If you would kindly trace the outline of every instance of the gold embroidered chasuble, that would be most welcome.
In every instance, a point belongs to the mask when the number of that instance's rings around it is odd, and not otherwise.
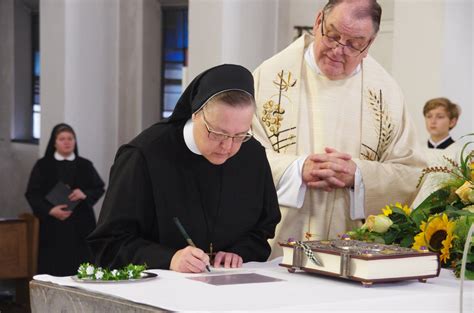
[[[360,170],[365,188],[365,215],[380,213],[380,209],[389,203],[401,202],[410,204],[416,192],[417,180],[424,165],[419,153],[415,151],[416,143],[415,130],[408,116],[400,88],[385,70],[370,55],[365,58],[360,71],[346,79],[332,81],[310,68],[304,60],[304,50],[313,40],[305,34],[283,51],[266,61],[254,72],[257,109],[253,124],[253,129],[258,140],[265,146],[276,185],[289,165],[300,156],[315,153],[323,153],[325,147],[331,147],[350,154]],[[281,207],[282,219],[277,228],[277,234],[272,244],[272,257],[280,255],[280,249],[276,243],[292,237],[298,240],[305,239],[317,240],[334,238],[359,225],[361,221],[353,221],[350,217],[350,198],[348,188],[327,192],[308,188],[302,209]]]

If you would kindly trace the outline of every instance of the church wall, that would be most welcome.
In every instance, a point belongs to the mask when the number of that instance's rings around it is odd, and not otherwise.
[[[42,79],[42,139],[39,151],[44,151],[52,127],[59,122],[65,122],[72,125],[77,133],[80,154],[92,161],[104,181],[108,182],[109,171],[118,147],[130,140],[142,130],[157,120],[159,116],[159,66],[161,45],[159,33],[160,13],[157,0],[126,1],[106,0],[89,1],[73,0],[64,1],[46,0],[41,2],[41,16],[51,17],[41,19],[42,33],[41,39],[42,53],[42,67],[47,68]],[[62,33],[58,33],[58,23],[64,25]],[[96,214],[100,211],[101,201],[95,206]]]
[[[37,157],[38,149],[37,145],[30,144],[14,143],[11,141],[12,129],[14,118],[14,107],[16,102],[23,100],[19,95],[29,92],[28,87],[21,84],[17,70],[21,70],[21,64],[17,64],[20,60],[15,56],[15,50],[23,47],[20,42],[15,43],[15,30],[14,23],[20,23],[16,29],[22,33],[26,33],[30,24],[24,19],[23,8],[18,8],[18,3],[13,0],[2,0],[0,3],[0,38],[2,38],[2,43],[0,46],[0,171],[1,175],[0,184],[0,216],[15,217],[20,213],[30,211],[29,207],[24,196],[27,182],[30,171]]]
[[[474,43],[473,37],[474,31],[474,26],[473,22],[474,14],[474,6],[472,1],[466,0],[461,1],[447,1],[445,4],[444,32],[445,38],[445,44],[443,48],[441,64],[441,74],[442,85],[440,94],[445,95],[455,103],[459,104],[462,108],[462,113],[457,126],[453,129],[452,133],[456,139],[468,133],[474,133],[474,111],[473,107],[474,101],[473,93],[474,87],[474,61],[473,63]]]
[[[467,114],[463,113],[457,127],[453,131],[454,138],[473,131],[472,106],[473,98],[471,89],[474,84],[472,74],[472,47],[473,43],[472,36],[473,31],[472,24],[472,3],[468,0],[448,1],[395,1],[393,65],[395,79],[399,82],[404,92],[409,111],[414,121],[418,131],[420,143],[424,144],[428,136],[425,126],[422,111],[425,102],[429,99],[442,96],[447,97],[458,103]]]
[[[205,69],[223,63],[238,63],[253,71],[263,60],[277,52],[278,4],[278,0],[243,1],[231,0],[224,1],[220,0],[189,0],[189,57],[188,82]]]

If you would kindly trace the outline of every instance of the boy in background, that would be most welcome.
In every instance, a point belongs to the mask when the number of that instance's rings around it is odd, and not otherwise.
[[[431,135],[427,142],[428,148],[439,149],[444,149],[451,145],[454,141],[449,134],[450,130],[455,127],[461,112],[459,106],[451,102],[448,98],[435,98],[427,101],[423,109],[427,131]]]

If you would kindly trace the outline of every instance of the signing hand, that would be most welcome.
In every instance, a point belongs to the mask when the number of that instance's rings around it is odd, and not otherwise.
[[[76,188],[70,193],[68,197],[70,201],[85,200],[87,196],[78,188]]]
[[[212,265],[216,268],[218,268],[223,264],[224,269],[225,268],[238,268],[242,266],[243,260],[239,255],[232,253],[219,251],[216,255],[214,259],[214,264]]]
[[[177,272],[192,273],[200,273],[206,271],[206,265],[209,265],[209,257],[203,250],[191,246],[187,246],[186,248],[179,250],[173,255],[170,266],[170,269]]]
[[[58,205],[53,207],[49,212],[49,214],[59,220],[63,221],[70,217],[70,216],[72,213],[72,211],[63,210],[67,208],[67,205],[63,204],[62,205]]]

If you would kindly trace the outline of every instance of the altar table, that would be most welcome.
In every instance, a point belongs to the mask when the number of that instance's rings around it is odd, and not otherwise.
[[[367,288],[357,282],[321,276],[303,272],[289,273],[286,269],[278,266],[279,259],[265,263],[247,262],[242,269],[225,271],[214,270],[209,274],[186,274],[163,270],[148,270],[159,275],[158,278],[142,282],[118,283],[77,283],[69,277],[55,277],[47,275],[36,275],[30,285],[32,312],[131,312],[192,311],[312,311],[325,312],[329,311],[350,312],[459,312],[459,280],[455,278],[451,271],[442,269],[439,277],[430,279],[425,284],[416,280],[393,283],[377,284]],[[201,276],[246,273],[250,272],[281,279],[282,281],[273,282],[216,286],[187,278]],[[474,281],[466,281],[464,287],[464,312],[474,312]]]

